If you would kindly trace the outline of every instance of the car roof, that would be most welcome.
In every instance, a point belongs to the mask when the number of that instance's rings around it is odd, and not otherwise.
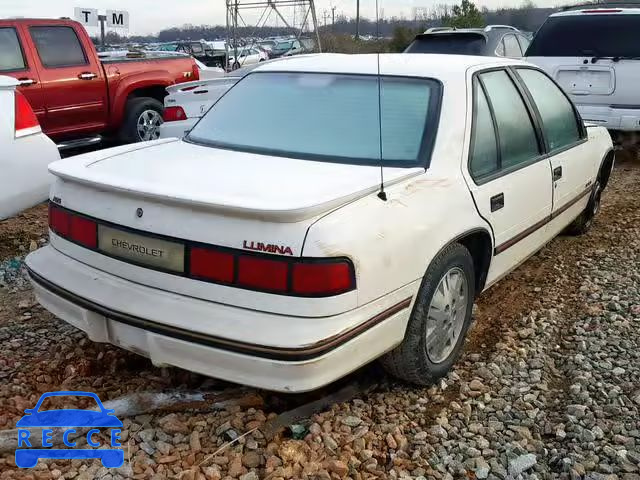
[[[257,67],[254,71],[277,71],[327,73],[362,74],[374,75],[378,73],[378,55],[379,59],[380,73],[386,75],[407,76],[444,79],[466,73],[469,68],[485,66],[518,65],[524,62],[501,57],[492,57],[455,55],[411,53],[363,54],[356,55],[327,53],[310,56],[293,57],[285,62],[276,62]]]

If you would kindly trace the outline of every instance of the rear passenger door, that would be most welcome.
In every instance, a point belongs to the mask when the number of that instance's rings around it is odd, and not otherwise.
[[[469,183],[471,192],[480,215],[491,225],[494,237],[494,256],[488,276],[488,283],[495,281],[542,246],[546,240],[546,225],[552,212],[552,182],[550,164],[544,153],[544,148],[522,90],[513,74],[505,68],[475,73],[473,80],[473,118],[469,154],[468,172],[471,179]]]
[[[37,116],[40,123],[43,123],[45,115],[45,109],[39,75],[35,68],[29,60],[29,54],[25,44],[22,38],[22,33],[18,25],[13,23],[0,21],[0,75],[10,76],[18,80],[22,84],[18,89],[26,97]]]
[[[594,180],[592,166],[599,164],[600,159],[592,158],[595,153],[588,147],[586,130],[576,110],[564,92],[544,73],[536,69],[518,66],[515,70],[531,99],[532,107],[540,119],[545,141],[545,147],[550,159],[553,178],[553,207],[552,216],[555,218],[566,213],[565,222],[556,222],[560,230],[585,208]]]
[[[49,25],[37,22],[26,26],[40,77],[46,109],[46,117],[43,127],[47,134],[54,135],[96,133],[105,127],[108,116],[108,107],[106,95],[106,84],[101,66],[91,52],[85,50],[76,30],[68,25]]]

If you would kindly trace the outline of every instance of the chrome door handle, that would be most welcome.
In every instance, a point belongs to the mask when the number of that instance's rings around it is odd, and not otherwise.
[[[28,78],[22,78],[18,79],[20,86],[30,86],[36,84],[37,82],[36,80]]]
[[[97,74],[88,72],[84,72],[78,75],[79,80],[80,79],[85,80],[91,80],[97,77]]]

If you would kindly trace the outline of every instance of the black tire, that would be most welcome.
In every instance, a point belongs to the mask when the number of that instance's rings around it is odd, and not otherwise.
[[[588,232],[591,228],[596,215],[599,213],[601,200],[602,188],[600,182],[597,180],[594,186],[588,203],[585,209],[567,228],[567,233],[574,236],[582,235]]]
[[[403,342],[393,350],[384,355],[381,359],[382,365],[390,374],[408,382],[424,386],[429,385],[447,374],[459,357],[463,347],[466,334],[471,324],[473,307],[475,296],[475,276],[473,260],[468,250],[462,245],[455,243],[447,247],[436,257],[428,268],[422,281],[405,334]],[[426,350],[427,316],[434,294],[441,280],[447,272],[456,267],[463,273],[466,280],[468,296],[463,325],[454,347],[445,359],[437,363],[432,362]]]
[[[162,117],[164,109],[163,104],[159,101],[150,97],[137,97],[128,100],[125,111],[124,120],[119,132],[118,139],[124,143],[134,143],[143,141],[138,132],[137,126],[141,115],[146,111],[155,111]]]

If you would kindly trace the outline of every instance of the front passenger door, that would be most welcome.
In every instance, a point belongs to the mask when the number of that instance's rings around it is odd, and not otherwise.
[[[543,148],[524,100],[510,73],[503,69],[479,73],[474,79],[474,114],[469,157],[469,173],[472,179],[470,189],[479,213],[492,227],[494,238],[494,255],[487,281],[489,285],[540,248],[546,240],[545,227],[550,218],[552,207],[552,182],[549,162],[543,154]]]

